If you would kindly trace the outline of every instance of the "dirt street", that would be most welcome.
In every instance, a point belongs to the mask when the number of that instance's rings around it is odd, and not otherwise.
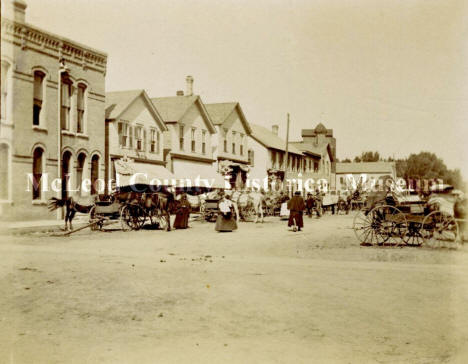
[[[305,219],[305,232],[288,232],[284,221],[269,217],[264,224],[241,223],[238,232],[217,234],[212,223],[193,222],[190,229],[183,231],[92,232],[86,230],[69,237],[50,237],[45,234],[0,237],[0,291],[0,362],[7,363],[255,363],[468,363],[468,245],[455,250],[420,248],[386,248],[360,247],[351,228],[352,216],[326,216],[320,219]]]

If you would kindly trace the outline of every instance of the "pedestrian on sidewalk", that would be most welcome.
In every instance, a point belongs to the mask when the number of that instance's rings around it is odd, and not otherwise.
[[[223,193],[222,192],[222,197],[220,201],[218,206],[220,211],[218,214],[215,227],[215,230],[219,232],[231,232],[237,229],[237,224],[239,217],[239,213],[233,213],[237,211],[235,204],[231,201],[230,197]]]
[[[288,228],[289,227],[293,226],[293,231],[301,231],[301,228],[303,228],[303,213],[305,209],[305,204],[304,200],[301,195],[300,191],[296,191],[294,195],[288,202],[287,206],[290,212],[288,224]]]

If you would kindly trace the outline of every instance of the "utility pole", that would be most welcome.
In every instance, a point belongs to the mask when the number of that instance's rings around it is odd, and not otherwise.
[[[288,152],[289,136],[290,116],[288,112],[287,115],[287,120],[286,137],[285,156],[285,162],[283,182],[283,187],[285,190],[287,189],[286,178],[288,167],[288,157],[289,159]]]

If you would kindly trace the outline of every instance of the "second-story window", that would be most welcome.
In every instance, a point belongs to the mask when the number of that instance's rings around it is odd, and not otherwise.
[[[202,133],[202,154],[206,154],[206,130],[203,130]]]
[[[43,89],[45,74],[39,71],[34,71],[34,85],[33,108],[33,125],[38,126],[40,125],[41,117],[41,113],[43,106]]]
[[[155,129],[151,129],[150,134],[151,142],[150,147],[150,151],[154,153],[159,153],[159,149],[160,133]]]
[[[8,99],[9,77],[8,78],[9,71],[9,64],[6,62],[2,61],[1,64],[1,80],[0,78],[1,85],[0,90],[1,94],[0,101],[0,115],[1,119],[6,119],[7,117],[7,107]]]
[[[84,133],[84,127],[85,107],[85,101],[86,85],[81,83],[78,85],[77,96],[77,133]]]
[[[254,165],[254,152],[253,150],[249,150],[248,153],[248,161],[249,165],[253,167]]]
[[[228,143],[227,139],[228,135],[228,132],[226,128],[223,128],[224,134],[223,146],[223,150],[226,154],[228,151],[228,145],[227,147]]]
[[[234,130],[232,133],[232,154],[236,154],[236,145],[235,141],[236,137],[236,133]]]
[[[196,142],[195,138],[196,134],[196,130],[197,129],[193,128],[191,130],[191,151],[194,152],[196,151]]]
[[[61,126],[62,130],[70,130],[70,110],[71,104],[72,86],[70,81],[66,79],[62,76],[61,93]]]
[[[136,149],[140,151],[144,150],[143,149],[143,131],[142,127],[138,126],[135,131],[136,131]]]
[[[314,161],[314,172],[318,172],[319,170],[319,163],[316,161]]]
[[[242,155],[243,157],[244,153],[244,134],[240,134],[240,155]]]
[[[185,126],[181,125],[179,127],[179,148],[182,152],[184,149],[184,127]]]
[[[118,133],[119,133],[120,146],[126,148],[130,148],[133,146],[132,129],[128,123],[126,122],[120,122],[119,125],[118,123],[119,127]]]

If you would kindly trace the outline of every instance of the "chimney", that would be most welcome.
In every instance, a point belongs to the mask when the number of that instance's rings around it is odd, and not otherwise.
[[[184,92],[182,90],[178,90],[176,93],[177,96],[184,96]]]
[[[192,96],[193,94],[193,84],[194,80],[192,76],[187,76],[186,79],[186,96]]]
[[[272,133],[276,135],[278,135],[279,130],[279,126],[275,124],[276,125],[272,125]]]
[[[25,13],[27,6],[27,4],[22,0],[7,0],[8,2],[5,10],[6,14],[6,16],[15,21],[21,22],[25,23]]]

